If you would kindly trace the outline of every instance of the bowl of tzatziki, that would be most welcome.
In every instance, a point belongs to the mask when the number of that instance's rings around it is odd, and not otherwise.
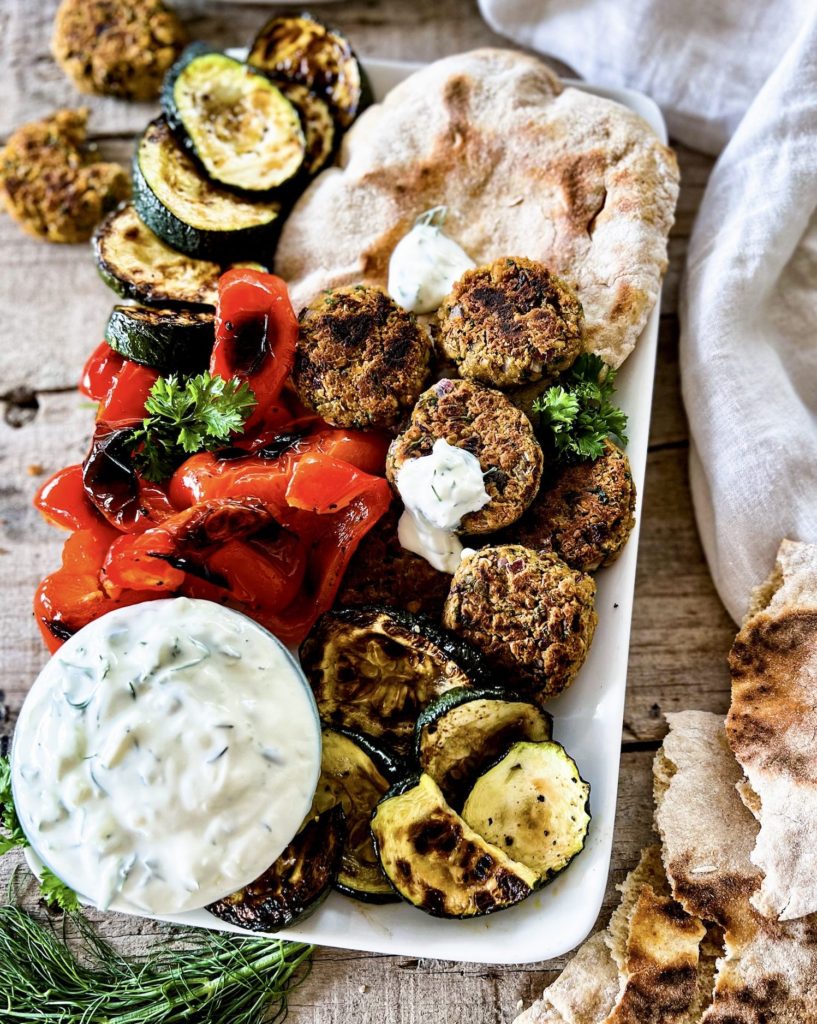
[[[113,611],[84,627],[67,641],[45,666],[28,694],[17,723],[11,757],[14,799],[20,822],[36,856],[65,883],[96,907],[152,915],[176,914],[204,906],[238,890],[262,874],[290,842],[310,810],[320,771],[321,749],[320,721],[312,692],[295,658],[272,634],[242,614],[209,601],[175,598],[144,603]]]

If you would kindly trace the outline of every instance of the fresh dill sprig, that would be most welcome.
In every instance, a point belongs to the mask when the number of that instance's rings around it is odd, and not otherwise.
[[[539,414],[540,425],[560,461],[572,462],[595,460],[603,454],[605,441],[611,437],[622,447],[627,445],[627,415],[611,401],[615,388],[616,370],[608,365],[597,355],[588,353],[580,356],[557,384],[549,388],[533,402],[533,411]]]
[[[147,415],[132,437],[134,463],[147,481],[160,482],[168,478],[187,455],[220,447],[234,434],[240,433],[256,405],[255,396],[246,383],[235,379],[228,380],[206,372],[181,380],[174,375],[157,379],[144,406]]]
[[[76,956],[66,941],[70,933],[65,927],[61,936],[14,905],[0,906],[0,1004],[3,1023],[30,1022],[37,1024],[182,1024],[272,1024],[285,1018],[288,994],[307,975],[312,947],[301,943],[263,938],[246,938],[207,930],[185,931],[158,943],[141,957],[124,956],[103,940],[80,914],[65,918],[80,947]]]

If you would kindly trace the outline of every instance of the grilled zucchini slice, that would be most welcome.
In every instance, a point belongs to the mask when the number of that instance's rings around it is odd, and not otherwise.
[[[414,754],[420,768],[437,782],[450,806],[460,809],[475,780],[490,765],[506,752],[511,744],[520,740],[541,741],[550,740],[552,733],[552,717],[524,697],[509,697],[505,691],[462,689],[454,689],[442,694],[422,711],[416,724]]]
[[[305,86],[297,83],[280,80],[275,83],[300,113],[305,138],[306,150],[303,172],[310,177],[314,176],[330,162],[335,152],[339,134],[329,105],[322,99]]]
[[[315,807],[321,810],[337,805],[342,806],[346,824],[346,835],[342,860],[335,888],[346,895],[368,902],[377,903],[391,902],[397,898],[382,869],[374,847],[369,826],[372,814],[378,802],[402,772],[398,763],[369,739],[350,730],[338,730],[326,727],[322,733],[322,751],[321,774],[315,797]]]
[[[104,281],[121,296],[153,304],[166,305],[215,306],[220,266],[213,262],[193,259],[169,247],[142,223],[131,204],[126,204],[102,221],[94,236],[93,244],[98,270]]]
[[[476,833],[446,802],[439,788],[430,776],[423,774],[398,785],[378,804],[371,826],[377,851],[385,873],[399,894],[412,905],[435,917],[461,918],[487,914],[515,905],[530,895],[537,881],[536,872],[510,858],[505,852]]]
[[[513,744],[505,756],[477,780],[463,807],[462,816],[470,826],[487,840],[499,846],[536,872],[540,885],[546,884],[567,867],[571,860],[583,849],[590,821],[589,806],[589,785],[581,779],[577,766],[560,744],[553,742],[519,742]]]
[[[252,931],[278,931],[304,919],[314,912],[328,895],[339,870],[345,829],[342,808],[334,806],[320,814],[310,816],[296,836],[271,867],[254,881],[235,893],[207,906],[207,910],[222,920]]]
[[[351,728],[384,742],[400,756],[410,753],[416,716],[432,699],[455,687],[485,686],[489,671],[481,656],[464,642],[439,628],[427,618],[376,605],[333,609],[323,615],[301,646],[301,664],[311,683],[322,719],[334,725]]]
[[[261,194],[271,192],[295,177],[302,167],[307,149],[298,111],[269,78],[240,61],[196,43],[186,49],[166,77],[162,92],[162,106],[171,127],[195,154],[210,177],[220,184],[246,192]]]
[[[140,219],[164,242],[188,256],[225,262],[236,258],[271,254],[279,228],[281,204],[274,200],[251,200],[220,187],[210,180],[177,140],[165,118],[160,117],[149,124],[138,143],[133,166],[133,205]]]
[[[112,349],[131,361],[153,368],[164,374],[174,373],[188,375],[203,372],[209,365],[211,352],[214,344],[214,315],[211,311],[191,309],[172,309],[133,305],[127,306],[114,306],[105,330],[105,337]]]
[[[275,78],[282,78],[302,84],[329,103],[341,128],[346,129],[371,101],[372,95],[368,81],[346,38],[307,13],[294,16],[281,15],[270,20],[259,32],[251,46],[248,62]]]

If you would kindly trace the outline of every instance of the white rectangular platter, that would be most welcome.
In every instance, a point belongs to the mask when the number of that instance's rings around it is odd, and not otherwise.
[[[629,416],[629,456],[639,496],[635,529],[618,562],[598,574],[597,603],[599,622],[588,658],[571,689],[548,706],[554,717],[554,736],[575,759],[583,776],[591,785],[591,825],[586,847],[566,871],[551,884],[520,905],[500,913],[468,921],[439,920],[401,903],[379,906],[363,904],[334,893],[312,917],[278,936],[317,944],[392,954],[498,964],[540,961],[563,954],[585,939],[597,918],[606,887],[612,847],[641,504],[646,464],[651,403],[660,311],[656,305],[633,354],[624,365],[618,379],[618,400]],[[619,102],[640,114],[666,143],[666,129],[659,110],[652,100],[634,91],[597,88],[573,81],[567,83]],[[419,67],[410,63],[364,60],[377,100]],[[202,910],[162,919],[177,923],[240,932]]]

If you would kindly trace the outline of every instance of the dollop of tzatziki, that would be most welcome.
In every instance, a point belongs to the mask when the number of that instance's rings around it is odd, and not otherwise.
[[[476,264],[460,246],[441,229],[445,214],[445,207],[437,207],[419,216],[413,227],[398,243],[392,253],[389,264],[388,293],[403,308],[416,313],[430,313],[438,308],[453,286],[466,270],[474,268]]]
[[[314,701],[294,660],[274,637],[243,615],[207,601],[178,598],[140,604],[109,613],[78,631],[51,659],[33,685],[20,714],[12,748],[12,780],[18,817],[35,853],[66,884],[98,906],[167,915],[198,908],[231,893],[258,877],[283,851],[309,811],[320,769],[320,728]]]
[[[463,547],[455,532],[465,515],[482,509],[491,499],[484,486],[483,474],[479,461],[472,453],[452,445],[443,439],[436,439],[431,454],[406,461],[398,473],[396,481],[405,509],[398,523],[398,537],[403,547],[421,556],[439,571],[453,573],[460,561]]]

